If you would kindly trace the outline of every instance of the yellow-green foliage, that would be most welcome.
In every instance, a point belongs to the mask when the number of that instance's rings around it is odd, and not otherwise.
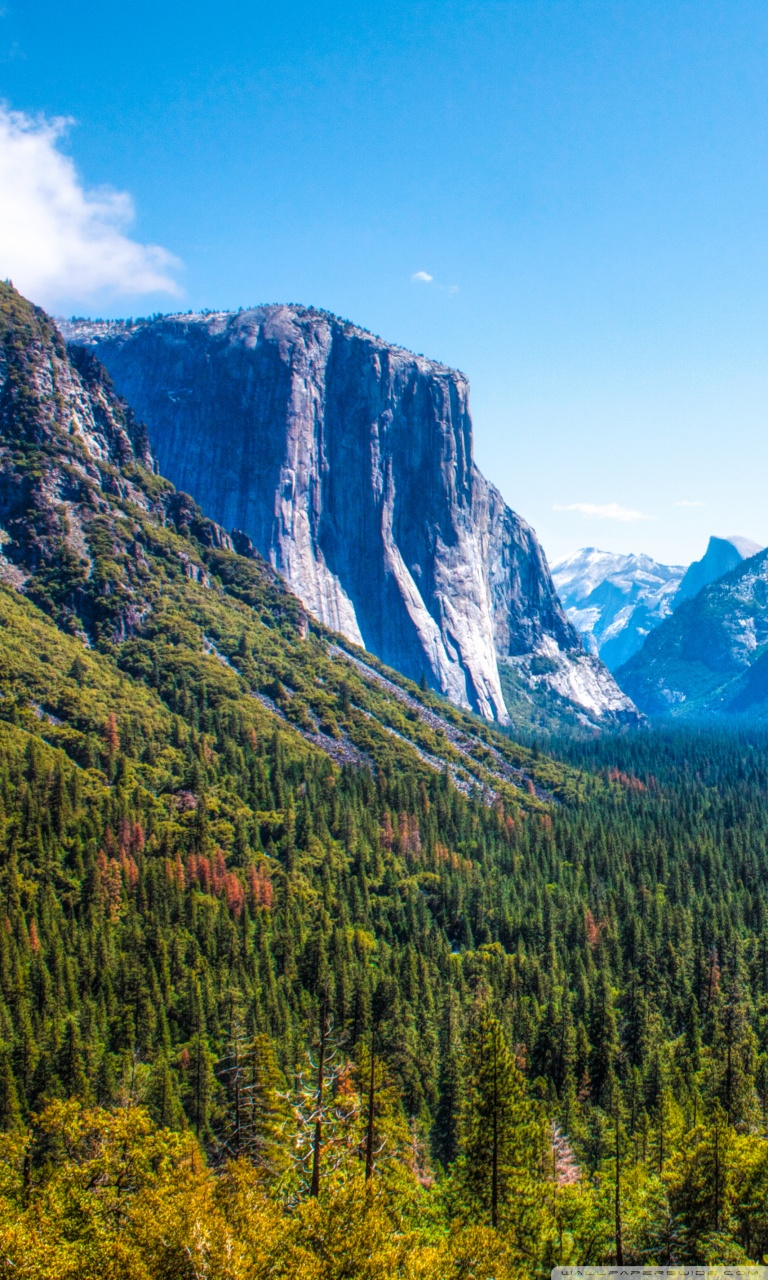
[[[493,1229],[462,1210],[450,1218],[449,1199],[421,1181],[404,1145],[398,1149],[402,1176],[365,1179],[358,1149],[351,1149],[336,1171],[324,1178],[319,1197],[287,1198],[275,1192],[256,1165],[241,1157],[211,1168],[194,1135],[157,1127],[144,1108],[131,1104],[109,1110],[71,1100],[50,1102],[31,1125],[0,1135],[0,1276],[28,1280],[261,1280],[471,1280],[488,1275],[507,1280],[546,1275],[552,1266],[609,1261],[615,1246],[615,1171],[608,1157],[594,1178],[560,1179],[542,1167],[538,1177],[534,1230]],[[766,1142],[756,1136],[736,1135],[721,1116],[719,1135],[711,1120],[674,1151],[660,1175],[626,1151],[619,1202],[625,1258],[664,1263],[671,1254],[714,1264],[742,1264],[760,1257],[768,1222],[765,1208]],[[712,1229],[713,1197],[719,1209],[719,1229]],[[734,1234],[754,1242],[745,1250]],[[712,1163],[717,1141],[720,1164]]]
[[[216,1176],[206,1165],[194,1138],[154,1127],[146,1112],[135,1106],[114,1111],[86,1109],[76,1102],[55,1102],[38,1117],[34,1129],[0,1137],[0,1276],[39,1280],[178,1280],[195,1276],[211,1280],[261,1280],[300,1277],[304,1280],[440,1280],[447,1275],[465,1280],[490,1267],[498,1280],[515,1280],[523,1273],[521,1256],[504,1239],[481,1227],[419,1230],[417,1220],[405,1218],[399,1198],[375,1184],[367,1186],[360,1172],[331,1180],[320,1199],[303,1201],[292,1211],[269,1195],[255,1169],[244,1160],[231,1162]]]

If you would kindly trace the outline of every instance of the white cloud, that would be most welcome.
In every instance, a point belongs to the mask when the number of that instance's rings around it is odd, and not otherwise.
[[[571,511],[577,512],[585,516],[616,520],[622,522],[630,522],[648,520],[654,518],[641,512],[623,507],[616,503],[603,504],[583,503],[572,503],[567,505],[555,504],[553,510],[566,512]]]
[[[681,500],[674,503],[675,506],[686,508],[700,508],[705,506],[704,501],[692,500]]]
[[[0,106],[0,277],[12,279],[17,288],[34,301],[47,305],[106,294],[180,293],[173,274],[181,265],[177,259],[161,246],[139,243],[124,234],[135,217],[131,195],[107,188],[85,191],[72,161],[57,148],[71,121],[32,116]]]
[[[418,271],[411,276],[413,282],[431,283],[434,277],[425,271]]]

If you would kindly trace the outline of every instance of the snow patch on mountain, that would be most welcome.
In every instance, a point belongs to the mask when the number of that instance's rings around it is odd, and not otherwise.
[[[552,566],[552,577],[569,618],[581,633],[587,648],[594,654],[598,654],[610,669],[614,670],[640,649],[647,635],[671,612],[674,600],[686,571],[684,566],[662,565],[646,555],[612,553],[593,548],[584,548]]]

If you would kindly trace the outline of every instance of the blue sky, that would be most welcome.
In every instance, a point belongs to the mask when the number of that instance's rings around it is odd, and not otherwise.
[[[535,525],[551,559],[588,543],[682,563],[702,553],[708,533],[743,533],[768,544],[768,13],[765,3],[528,1],[470,3],[208,3],[136,0],[130,5],[8,0],[0,20],[0,94],[8,108],[2,142],[10,148],[0,184],[0,268],[56,312],[107,315],[292,300],[326,307],[400,343],[460,367],[471,379],[477,461],[513,506]],[[57,219],[27,206],[59,182]],[[63,152],[75,166],[55,168]],[[176,281],[176,295],[156,288]]]

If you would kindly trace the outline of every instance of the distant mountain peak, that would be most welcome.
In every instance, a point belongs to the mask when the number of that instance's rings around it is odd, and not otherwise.
[[[618,677],[622,685],[649,715],[695,718],[745,716],[766,722],[768,715],[768,550],[736,560],[736,565],[685,599],[648,639],[645,645],[621,668]],[[724,546],[734,549],[727,539],[711,539],[708,554],[713,546],[718,555]]]
[[[723,540],[734,546],[740,553],[743,559],[747,559],[763,550],[763,546],[759,544],[750,538],[735,534],[725,535]],[[718,540],[711,537],[710,541]]]
[[[690,565],[682,580],[674,604],[674,608],[684,600],[693,597],[708,584],[715,581],[763,549],[754,541],[741,535],[730,535],[723,537],[711,535],[704,557]]]
[[[594,547],[582,548],[552,566],[553,579],[570,621],[581,633],[586,647],[601,657],[612,672],[632,659],[642,648],[648,635],[685,600],[694,597],[704,588],[763,550],[753,539],[734,534],[723,537],[711,535],[704,557],[687,567],[661,564],[646,554],[624,554],[604,551]]]
[[[644,554],[620,554],[589,547],[576,552],[553,565],[553,578],[570,620],[582,634],[586,645],[599,655],[612,671],[640,648],[649,632],[671,611],[673,599],[685,572],[684,567],[663,565]]]

